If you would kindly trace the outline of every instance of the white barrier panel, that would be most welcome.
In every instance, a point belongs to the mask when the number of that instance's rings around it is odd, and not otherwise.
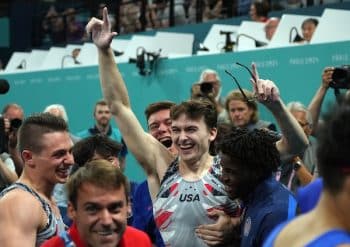
[[[157,32],[155,36],[154,46],[159,49],[161,49],[160,57],[177,57],[192,56],[193,45],[194,39],[194,34],[189,34],[169,32]]]
[[[45,59],[49,52],[48,50],[43,50],[33,49],[27,59],[27,66],[26,70],[29,71],[33,71],[40,70]]]
[[[69,55],[66,52],[66,48],[64,47],[51,47],[42,64],[40,68],[40,70],[53,69],[61,68],[62,66],[62,62],[64,58],[65,55]]]
[[[116,38],[114,39],[113,40],[111,46],[114,52],[116,59],[117,62],[120,63],[125,63],[129,62],[129,57],[125,54],[125,50],[126,50],[130,42],[130,40],[126,39],[122,39]]]
[[[94,44],[90,42],[85,42],[87,43],[84,43],[78,56],[77,59],[81,64],[82,66],[86,66],[97,65],[98,63],[97,49],[95,45]]]
[[[236,43],[236,50],[239,51],[250,50],[263,47],[267,45],[268,41],[265,36],[265,32],[264,29],[265,23],[250,21],[242,21],[242,22],[238,30],[238,34],[235,41]]]
[[[26,71],[26,61],[30,54],[30,52],[14,52],[11,57],[6,67],[4,72],[15,72]]]
[[[346,10],[332,9],[325,9],[313,36],[310,43],[321,43],[328,42],[343,41],[350,40],[350,33],[349,29],[350,17],[350,11]]]
[[[141,54],[142,49],[143,49],[148,52],[158,52],[159,48],[155,46],[154,40],[155,42],[155,37],[153,36],[139,35],[133,35],[129,43],[124,52],[126,57],[129,59],[132,58],[132,59],[136,59],[137,54]]]

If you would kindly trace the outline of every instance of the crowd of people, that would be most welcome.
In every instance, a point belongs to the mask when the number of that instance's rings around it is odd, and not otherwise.
[[[221,0],[215,0],[211,1],[205,0],[200,1],[194,0],[176,0],[172,6],[169,0],[155,0],[149,3],[144,4],[143,1],[134,0],[130,1],[120,1],[118,7],[114,6],[115,11],[108,14],[111,21],[112,29],[122,34],[131,33],[174,26],[203,22],[218,19],[222,19],[240,15],[249,15],[252,21],[262,22],[266,22],[267,36],[267,40],[271,39],[273,31],[278,25],[278,18],[268,18],[270,10],[280,10],[285,8],[289,8],[289,5],[281,1],[277,4],[267,0],[239,1],[235,4]],[[84,31],[84,26],[88,21],[90,17],[88,16],[89,10],[81,8],[77,9],[71,6],[61,10],[57,6],[51,5],[48,9],[43,17],[41,24],[44,44],[54,45],[72,43],[80,43],[89,40]],[[303,31],[303,40],[309,42],[311,36],[314,28],[317,24],[317,20],[309,20],[302,28],[309,31]],[[102,18],[102,9],[108,5],[104,3],[98,5],[97,17]],[[169,10],[173,5],[173,12]]]
[[[224,99],[221,94],[221,78],[216,70],[205,69],[191,88],[191,98],[178,104],[168,101],[155,102],[146,107],[147,130],[143,129],[132,108],[124,80],[115,62],[114,53],[110,46],[115,34],[105,6],[100,17],[92,18],[86,27],[98,51],[101,88],[104,99],[97,101],[93,110],[94,126],[74,134],[69,131],[68,117],[63,104],[49,105],[40,113],[25,117],[22,107],[14,103],[4,106],[0,120],[2,132],[0,163],[0,229],[1,246],[194,246],[321,246],[334,246],[350,244],[349,207],[349,159],[347,155],[349,145],[350,93],[345,94],[321,121],[320,114],[323,100],[329,88],[335,83],[333,77],[334,67],[326,67],[322,73],[320,85],[308,107],[299,102],[283,103],[279,89],[273,81],[261,78],[254,63],[250,69],[252,89],[233,89]],[[146,180],[139,184],[126,178],[124,174],[128,152],[132,153],[146,174]],[[263,105],[272,113],[276,124],[259,119],[259,104]],[[113,118],[118,128],[111,125]]]

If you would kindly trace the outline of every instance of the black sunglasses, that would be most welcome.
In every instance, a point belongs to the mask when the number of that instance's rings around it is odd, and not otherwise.
[[[235,76],[231,75],[233,74],[226,70],[224,71],[233,79],[237,86],[239,90],[243,96],[246,102],[254,102],[255,100],[255,98],[251,99],[248,98],[244,92]],[[250,69],[246,66],[238,62],[236,62],[236,64],[246,69],[254,80],[255,82],[256,80],[256,78]]]

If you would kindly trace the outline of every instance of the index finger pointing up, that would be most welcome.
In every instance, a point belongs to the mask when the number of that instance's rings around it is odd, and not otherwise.
[[[252,71],[254,76],[253,80],[254,80],[256,84],[259,79],[259,76],[256,65],[253,61],[252,66]]]
[[[105,29],[106,27],[109,31],[110,28],[110,25],[108,13],[107,7],[104,7],[103,10],[103,17],[102,21],[103,19],[103,25]]]

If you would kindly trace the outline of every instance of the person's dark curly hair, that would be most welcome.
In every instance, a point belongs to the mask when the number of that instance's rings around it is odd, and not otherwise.
[[[257,185],[267,178],[271,176],[273,172],[275,172],[281,163],[280,159],[280,155],[276,147],[276,137],[261,129],[260,130],[256,129],[250,131],[244,128],[238,128],[232,127],[231,131],[227,132],[225,136],[223,136],[218,144],[218,148],[219,152],[228,156],[234,161],[237,166],[237,170],[239,179],[239,188],[236,189],[240,195],[238,196],[243,200],[247,199],[250,193],[253,192]]]
[[[94,135],[81,140],[74,145],[72,149],[72,153],[74,157],[75,163],[79,166],[84,166],[87,162],[91,160],[96,153],[106,159],[110,156],[118,157],[119,154],[122,148],[122,144],[104,135]]]

